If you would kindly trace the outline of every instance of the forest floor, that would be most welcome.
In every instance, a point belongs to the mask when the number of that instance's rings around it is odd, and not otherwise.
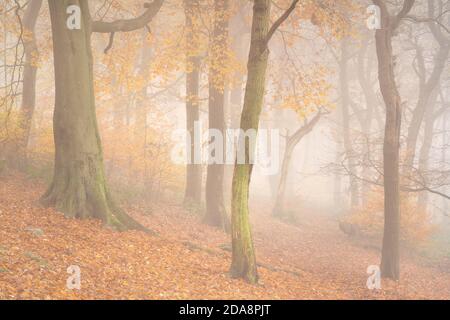
[[[228,271],[230,260],[229,238],[226,234],[201,224],[200,219],[176,206],[155,206],[149,215],[143,208],[130,208],[127,212],[159,234],[149,235],[134,231],[119,233],[104,227],[97,221],[68,219],[54,210],[41,207],[37,201],[45,189],[43,184],[16,174],[0,177],[0,299],[414,299],[450,299],[450,274],[435,266],[421,263],[409,257],[402,257],[402,278],[400,282],[383,280],[381,290],[367,290],[367,266],[379,263],[379,251],[352,240],[339,230],[337,222],[326,215],[320,213],[307,215],[301,224],[292,226],[273,219],[266,213],[251,214],[257,258],[259,264],[260,285],[251,285],[241,280],[229,278]],[[78,265],[81,271],[81,290],[66,289],[67,269],[69,265]]]

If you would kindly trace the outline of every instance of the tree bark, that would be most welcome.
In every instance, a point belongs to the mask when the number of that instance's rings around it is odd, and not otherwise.
[[[215,0],[214,5],[214,29],[210,49],[209,86],[209,128],[221,133],[223,145],[222,154],[225,155],[225,146],[226,142],[225,135],[225,111],[224,107],[225,97],[224,93],[226,84],[225,75],[219,70],[226,62],[228,35],[228,0]],[[206,214],[204,219],[207,224],[229,231],[230,225],[229,219],[227,215],[224,203],[224,174],[225,166],[224,164],[225,156],[223,156],[222,162],[209,164],[207,169],[206,192]],[[214,142],[210,140],[210,145]]]
[[[240,61],[245,61],[248,51],[249,41],[246,41],[246,35],[250,33],[250,29],[245,22],[245,18],[247,12],[245,3],[243,3],[234,17],[230,20],[229,25],[232,49],[236,57]],[[244,74],[240,71],[235,71],[233,84],[229,90],[229,100],[227,112],[227,128],[234,129],[239,129],[239,124],[241,113],[245,79]],[[227,164],[225,167],[225,194],[226,202],[231,201],[231,194],[234,164]],[[227,139],[227,143],[235,144],[234,139]]]
[[[425,116],[425,125],[424,129],[423,142],[419,154],[419,164],[418,168],[419,172],[426,175],[429,168],[429,158],[431,150],[433,144],[434,132],[435,123],[438,115],[440,115],[439,111],[436,116],[435,112],[438,94],[438,90],[434,88],[434,91],[430,99],[428,112]],[[429,193],[426,191],[419,193],[418,198],[418,207],[425,210],[427,209],[428,199]]]
[[[384,229],[382,246],[381,269],[382,276],[396,280],[400,278],[399,257],[400,213],[399,170],[399,155],[402,108],[401,101],[396,82],[394,72],[394,60],[392,46],[392,40],[393,34],[399,25],[401,21],[411,9],[413,7],[415,0],[405,0],[402,9],[398,15],[394,17],[390,16],[385,2],[381,0],[373,0],[373,3],[381,9],[381,29],[378,29],[375,34],[378,63],[378,72],[380,88],[386,107],[386,117],[383,153],[384,175]]]
[[[424,65],[424,58],[418,50],[418,62],[424,66],[418,70],[423,69],[421,77],[422,78],[419,93],[419,98],[416,106],[413,112],[413,116],[408,129],[405,164],[406,173],[410,173],[414,165],[414,161],[416,152],[416,147],[419,134],[426,111],[430,105],[430,101],[432,98],[432,94],[438,85],[450,52],[450,43],[443,42],[440,46],[438,53],[434,58],[434,68],[428,80],[426,82],[426,73]]]
[[[349,59],[348,48],[348,40],[344,38],[341,42],[341,59],[339,63],[339,69],[341,104],[343,139],[344,149],[346,156],[349,170],[351,174],[349,175],[350,201],[351,208],[357,207],[359,203],[358,190],[358,183],[355,177],[357,176],[353,150],[351,141],[350,120],[350,112],[349,114],[350,100],[348,72],[348,63]]]
[[[276,199],[275,204],[273,211],[273,215],[279,218],[286,218],[285,201],[286,186],[288,175],[288,171],[295,148],[302,139],[312,131],[315,126],[319,121],[321,117],[321,112],[319,112],[313,119],[300,128],[292,135],[286,138],[286,146],[284,154],[278,186]]]
[[[254,150],[250,150],[250,141],[240,140],[238,144],[238,148],[245,148],[245,164],[235,164],[232,186],[232,261],[230,273],[234,277],[241,277],[252,283],[256,283],[258,279],[257,267],[249,218],[249,211],[248,204],[250,180],[253,167],[249,160],[253,155]],[[261,111],[264,95],[268,58],[269,52],[267,46],[267,38],[269,30],[270,16],[270,0],[255,0],[253,8],[253,17],[250,50],[248,62],[248,75],[245,92],[243,109],[241,117],[240,128],[245,131],[251,129],[258,130],[259,124],[259,118]]]
[[[370,172],[372,153],[371,135],[372,131],[372,125],[377,109],[377,97],[373,89],[371,76],[372,72],[372,64],[368,63],[366,67],[366,60],[372,61],[371,56],[367,57],[367,51],[369,44],[369,39],[368,36],[363,39],[357,59],[357,77],[364,96],[366,105],[365,116],[358,117],[361,129],[366,139],[366,155],[362,166],[363,176],[366,181],[370,181]],[[367,205],[368,195],[371,187],[370,183],[362,181],[361,184],[361,192],[360,192],[362,203]]]
[[[201,59],[196,52],[196,40],[198,36],[195,35],[195,30],[194,25],[196,17],[195,10],[198,10],[195,5],[194,1],[186,0],[184,2],[185,7],[186,27],[186,43],[187,47],[186,58],[187,67],[186,84],[186,127],[190,137],[187,147],[190,158],[186,167],[186,181],[184,202],[186,206],[193,204],[199,207],[201,202],[202,170],[201,163],[195,163],[195,123],[200,121],[199,106],[199,92],[200,70]]]
[[[39,54],[36,41],[35,32],[35,27],[42,4],[42,0],[31,0],[27,6],[24,16],[23,23],[24,30],[27,34],[24,40],[25,64],[23,74],[23,84],[21,110],[22,116],[22,134],[19,145],[19,156],[21,157],[20,162],[26,162],[26,150],[28,145],[31,128],[32,119],[36,102],[36,78],[38,66]]]
[[[92,28],[88,4],[86,0],[73,1],[69,0],[49,0],[50,13],[52,28],[55,76],[55,106],[53,122],[55,146],[55,164],[53,180],[49,188],[42,198],[43,203],[54,206],[67,216],[77,218],[97,218],[118,230],[135,229],[149,231],[123,212],[116,206],[112,198],[105,179],[102,148],[96,119],[93,74],[93,64],[90,40]],[[67,6],[77,4],[81,10],[81,30],[69,30],[66,25],[67,16],[66,12]]]
[[[252,130],[258,131],[265,89],[266,74],[269,54],[268,43],[277,29],[289,16],[295,8],[299,0],[293,0],[290,6],[273,24],[269,30],[271,0],[254,0],[250,49],[247,68],[248,72],[243,109],[241,116],[240,128],[245,132]],[[257,283],[258,277],[256,261],[253,244],[249,215],[248,201],[249,197],[249,189],[253,165],[250,160],[254,157],[254,150],[250,148],[253,143],[242,134],[238,143],[238,150],[245,150],[245,164],[236,163],[234,171],[232,186],[232,223],[231,227],[232,241],[232,260],[230,272],[233,277],[243,278],[252,283]]]

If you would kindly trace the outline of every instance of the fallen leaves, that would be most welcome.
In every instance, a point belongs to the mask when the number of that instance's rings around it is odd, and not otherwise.
[[[155,204],[154,212],[151,216],[139,209],[127,210],[137,219],[159,233],[157,237],[134,231],[119,233],[103,227],[99,221],[68,219],[56,211],[39,206],[36,201],[44,190],[44,186],[27,180],[23,177],[15,175],[2,178],[0,191],[0,299],[367,299],[450,298],[450,275],[428,266],[420,266],[405,258],[402,263],[402,279],[400,283],[383,281],[383,290],[371,291],[366,288],[366,266],[378,263],[380,253],[356,245],[339,231],[335,222],[320,215],[311,215],[303,226],[290,226],[272,219],[260,208],[254,208],[252,216],[255,234],[255,241],[261,284],[254,286],[229,277],[230,249],[228,235],[203,225],[197,217],[187,214],[179,207]],[[81,290],[70,290],[66,288],[67,268],[75,264],[81,268]]]

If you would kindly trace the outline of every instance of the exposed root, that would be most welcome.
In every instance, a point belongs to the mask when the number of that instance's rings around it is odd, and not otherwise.
[[[67,217],[80,219],[93,218],[100,219],[105,225],[109,226],[118,231],[135,230],[142,231],[149,234],[156,235],[157,233],[144,226],[127,214],[116,205],[112,199],[106,187],[99,185],[90,184],[78,182],[79,183],[69,183],[63,188],[59,187],[53,182],[46,193],[41,197],[41,203],[46,206],[53,206]]]

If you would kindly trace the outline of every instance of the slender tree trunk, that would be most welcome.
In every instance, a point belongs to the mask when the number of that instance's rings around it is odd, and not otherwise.
[[[381,22],[382,28],[377,30],[375,35],[378,64],[378,74],[380,87],[386,107],[386,112],[385,133],[383,151],[384,177],[384,230],[382,247],[381,268],[381,272],[382,276],[396,280],[400,278],[399,257],[400,213],[399,170],[399,156],[402,107],[401,102],[394,73],[394,62],[392,46],[392,40],[393,34],[400,23],[402,18],[410,11],[414,3],[414,0],[405,0],[403,7],[399,14],[394,17],[390,17],[386,4],[380,0],[373,0],[374,4],[378,6],[381,10]]]
[[[148,123],[147,119],[149,102],[147,95],[147,86],[148,72],[152,55],[152,51],[147,35],[148,31],[143,29],[142,40],[143,44],[141,57],[138,63],[139,72],[144,82],[144,83],[137,93],[137,98],[135,107],[136,109],[135,136],[137,144],[141,149],[143,166],[143,171],[141,177],[147,198],[152,201],[153,195],[151,186],[148,180],[147,167],[147,135]],[[139,171],[136,179],[138,182],[139,176]]]
[[[419,157],[419,171],[425,174],[428,169],[428,159],[432,145],[433,139],[434,121],[426,117],[424,132],[423,143],[420,150]],[[418,198],[418,207],[426,210],[428,202],[428,192],[424,191],[419,193]]]
[[[24,16],[23,23],[23,27],[26,33],[27,33],[24,42],[25,61],[23,77],[22,104],[21,103],[22,123],[22,130],[23,130],[19,145],[20,161],[23,165],[22,161],[26,162],[26,151],[29,139],[31,128],[32,119],[35,107],[36,89],[36,78],[38,66],[39,54],[36,42],[35,31],[35,27],[42,4],[42,0],[31,0],[28,4]]]
[[[438,95],[438,91],[436,88],[430,98],[428,111],[425,117],[425,125],[424,129],[423,142],[419,154],[419,166],[418,168],[420,173],[425,174],[427,173],[429,164],[429,158],[431,150],[433,143],[435,122],[436,120],[436,116],[434,112],[436,108],[436,104]],[[419,208],[426,210],[428,202],[428,193],[429,192],[425,191],[418,194],[418,204]]]
[[[441,162],[444,163],[448,163],[447,150],[450,143],[450,139],[448,137],[448,126],[447,124],[449,119],[449,115],[448,112],[444,112],[442,119],[441,128],[441,139],[442,143],[441,158]],[[445,212],[449,212],[450,208],[450,201],[447,200],[449,199],[442,198],[443,204],[442,202],[442,207],[444,211]],[[445,186],[443,190],[449,192],[449,187]],[[445,97],[445,98],[449,97],[448,93]]]
[[[65,9],[75,1],[65,0],[49,0],[49,4],[52,27],[55,75],[55,90],[56,94],[54,115],[55,165],[53,180],[48,190],[43,196],[42,201],[48,205],[52,205],[69,217],[84,218],[97,218],[119,230],[124,230],[129,228],[147,230],[124,213],[115,205],[107,186],[104,171],[102,149],[97,125],[94,94],[92,56],[90,41],[91,31],[91,22],[89,13],[88,2],[82,0],[75,3],[81,7],[82,26],[80,30],[69,30],[66,25],[67,14]]]
[[[195,163],[195,148],[196,150],[194,135],[195,129],[195,123],[200,120],[199,107],[199,102],[198,98],[199,94],[200,69],[201,59],[197,54],[196,41],[195,28],[194,27],[196,16],[195,10],[198,10],[195,5],[194,1],[189,0],[185,0],[186,32],[186,41],[187,45],[186,60],[187,65],[186,86],[186,128],[191,138],[187,146],[190,156],[189,162],[186,168],[186,178],[185,197],[184,201],[186,205],[194,204],[199,207],[201,202],[202,170],[201,163]]]
[[[225,155],[225,146],[226,142],[225,135],[225,110],[224,106],[225,98],[225,89],[226,81],[225,76],[221,70],[222,66],[227,62],[228,38],[228,0],[215,0],[214,5],[214,29],[210,49],[211,58],[209,74],[209,128],[221,133],[222,137],[222,155]],[[225,156],[223,156],[220,163],[215,163],[209,164],[207,169],[206,192],[206,209],[205,222],[210,225],[228,231],[230,227],[230,223],[224,205],[224,174],[225,166],[224,164]]]
[[[356,178],[356,169],[351,139],[350,120],[350,114],[349,112],[350,98],[348,72],[348,39],[343,39],[341,43],[341,59],[339,64],[340,70],[340,88],[341,102],[342,120],[343,140],[344,148],[347,160],[348,168],[350,172],[349,178],[350,196],[350,201],[351,209],[359,205],[358,191],[358,184]]]
[[[295,148],[302,139],[312,131],[315,126],[319,121],[321,117],[321,111],[312,119],[306,124],[300,128],[292,135],[286,138],[286,146],[284,154],[283,159],[280,176],[277,193],[275,204],[273,211],[273,215],[280,218],[286,218],[285,203],[285,198],[287,181],[289,169],[293,153]]]
[[[414,110],[412,119],[408,129],[406,152],[405,165],[406,173],[410,173],[414,165],[414,158],[415,160],[417,142],[419,134],[426,111],[430,104],[434,90],[438,85],[443,71],[447,62],[450,51],[450,43],[445,43],[440,45],[438,53],[434,59],[434,67],[432,73],[427,81],[423,80],[421,83],[418,102]],[[424,58],[419,53],[419,64],[422,60],[423,67],[418,69],[422,69],[422,78],[426,79],[426,74]]]
[[[272,214],[277,217],[282,218],[286,218],[285,202],[285,198],[287,181],[289,168],[291,162],[292,156],[295,146],[290,140],[291,139],[287,138],[286,147],[284,154],[283,159],[280,175],[277,192],[276,193],[275,205]]]
[[[235,277],[241,277],[252,283],[258,282],[258,276],[249,217],[249,210],[248,205],[250,180],[253,167],[249,160],[253,158],[254,150],[250,150],[251,142],[240,139],[238,144],[238,148],[245,148],[246,164],[236,164],[234,172],[232,187],[232,255],[231,274]],[[255,0],[253,10],[253,18],[250,50],[248,64],[248,75],[244,99],[244,104],[242,113],[240,128],[245,131],[252,129],[257,131],[259,126],[259,117],[261,112],[265,88],[266,74],[269,52],[267,46],[267,41],[270,19],[270,0]]]
[[[340,210],[344,209],[342,205],[341,197],[342,191],[342,177],[340,172],[334,174],[333,185],[333,202],[336,208]],[[341,162],[341,143],[336,143],[335,162],[337,164]]]
[[[366,155],[362,166],[364,180],[370,181],[370,172],[372,152],[372,145],[371,141],[372,125],[376,108],[376,104],[377,98],[371,83],[372,64],[368,63],[366,68],[366,60],[371,61],[370,56],[367,58],[367,51],[369,44],[369,38],[365,37],[362,42],[360,51],[358,55],[357,78],[363,92],[365,100],[366,108],[364,117],[359,117],[361,129],[366,139]],[[361,185],[361,199],[364,205],[367,205],[368,196],[371,187],[370,183],[362,182]]]

